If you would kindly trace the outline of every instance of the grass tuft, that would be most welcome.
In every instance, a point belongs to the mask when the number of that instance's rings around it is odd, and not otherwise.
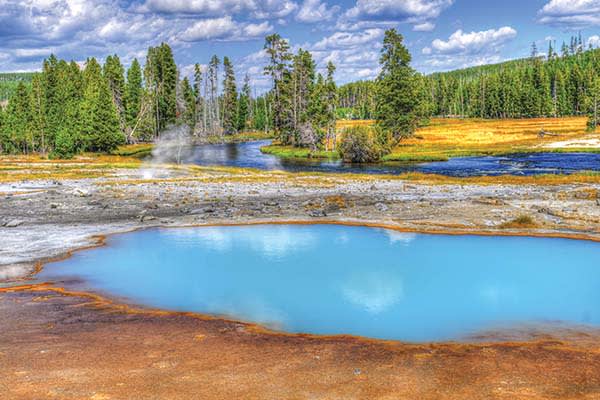
[[[532,217],[528,215],[521,215],[510,221],[504,223],[500,225],[501,228],[508,229],[531,228],[539,226]]]

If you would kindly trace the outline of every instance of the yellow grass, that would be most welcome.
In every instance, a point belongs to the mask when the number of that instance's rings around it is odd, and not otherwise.
[[[138,168],[142,162],[134,158],[112,155],[83,154],[68,160],[50,160],[41,155],[14,155],[0,156],[0,182],[10,182],[30,180],[55,179],[69,179],[92,178],[112,175],[115,172],[120,169],[125,169]]]
[[[419,128],[413,138],[402,140],[384,160],[389,161],[412,161],[445,160],[451,157],[461,156],[503,154],[519,152],[554,151],[594,151],[594,149],[550,149],[543,147],[550,143],[573,139],[580,139],[586,137],[586,125],[587,119],[583,117],[560,118],[512,119],[504,120],[462,119],[448,119],[434,118],[428,126]],[[338,130],[353,126],[368,126],[374,124],[374,121],[364,120],[354,121],[342,120],[337,123]],[[559,135],[540,138],[538,134],[542,130]],[[339,141],[342,135],[338,135]]]

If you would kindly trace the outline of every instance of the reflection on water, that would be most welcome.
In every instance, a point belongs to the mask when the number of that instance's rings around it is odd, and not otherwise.
[[[600,243],[561,239],[427,235],[372,228],[325,225],[300,226],[266,225],[256,226],[154,229],[109,237],[108,246],[76,253],[72,258],[48,265],[38,277],[42,280],[67,280],[72,277],[84,282],[78,289],[94,289],[127,298],[136,303],[167,309],[202,312],[262,323],[281,330],[324,334],[352,334],[372,337],[416,341],[456,339],[484,330],[499,328],[508,329],[524,323],[552,323],[600,325]]]
[[[168,230],[160,233],[165,241],[177,241],[180,246],[189,246],[193,248],[200,240],[206,248],[224,253],[231,253],[236,247],[241,245],[250,248],[255,253],[265,258],[281,258],[293,252],[309,251],[316,243],[316,239],[311,232],[296,232],[289,226],[281,225],[267,227],[259,226],[254,230],[241,230],[237,235],[232,236],[229,227],[208,227],[198,230],[191,229],[177,230]]]
[[[300,171],[393,174],[412,172],[432,173],[453,176],[474,176],[507,174],[520,175],[570,173],[581,171],[600,171],[600,154],[586,153],[537,153],[501,156],[467,157],[453,158],[445,162],[409,163],[350,164],[335,160],[284,159],[271,155],[260,153],[260,147],[268,145],[271,141],[256,141],[247,143],[206,145],[187,148],[183,156],[186,163],[210,166],[214,165],[253,168],[267,170],[283,170],[295,172]]]
[[[364,271],[362,274],[357,273],[342,284],[341,291],[344,298],[355,305],[363,309],[370,314],[378,314],[388,309],[400,301],[403,295],[403,290],[402,281],[396,276],[385,270]]]

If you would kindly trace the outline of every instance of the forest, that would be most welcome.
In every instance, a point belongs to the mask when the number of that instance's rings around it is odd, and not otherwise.
[[[600,96],[600,49],[583,49],[581,38],[572,38],[570,46],[563,45],[559,55],[550,43],[547,55],[540,55],[534,45],[530,58],[424,76],[410,67],[411,55],[404,45],[402,35],[390,29],[384,37],[380,60],[381,72],[376,80],[354,82],[337,87],[334,79],[335,67],[331,62],[319,73],[311,52],[301,49],[292,54],[288,42],[277,34],[266,36],[264,48],[269,60],[263,71],[271,80],[271,91],[255,97],[247,74],[240,86],[236,80],[236,74],[231,59],[213,56],[204,68],[196,63],[192,77],[181,77],[169,44],[149,48],[144,65],[134,59],[126,70],[117,54],[108,56],[102,65],[94,58],[89,58],[83,66],[51,56],[44,60],[41,73],[0,75],[0,85],[11,98],[0,109],[0,153],[46,153],[53,157],[70,157],[82,151],[109,152],[124,143],[151,142],[172,126],[185,126],[190,134],[198,138],[229,135],[247,130],[272,132],[278,145],[337,151],[349,161],[376,161],[401,139],[410,135],[431,116],[451,117],[504,118],[548,117],[589,115],[589,129],[594,130],[598,123],[598,100]],[[360,127],[340,134],[336,129],[336,119],[374,119],[378,123],[372,128]]]
[[[232,64],[226,56],[222,61],[214,55],[205,69],[196,64],[193,83],[186,77],[180,79],[170,46],[164,43],[159,46],[149,48],[144,68],[135,58],[126,71],[117,54],[108,56],[103,66],[94,58],[89,58],[82,67],[73,61],[60,60],[52,55],[43,62],[42,71],[22,78],[20,74],[12,78],[11,84],[14,88],[6,107],[0,107],[0,153],[48,153],[53,157],[70,157],[82,151],[109,152],[121,144],[155,140],[168,126],[187,125],[192,134],[228,134],[247,129],[266,129],[268,108],[265,98],[252,99],[248,78],[238,94]],[[221,64],[224,70],[219,77]],[[221,85],[224,91],[217,91]]]
[[[42,71],[23,78],[17,75],[11,79],[12,93],[6,107],[0,107],[0,153],[48,153],[53,157],[70,157],[77,153],[85,151],[109,152],[121,144],[152,141],[172,126],[183,125],[194,137],[221,136],[248,130],[276,131],[282,134],[282,141],[288,140],[296,144],[316,146],[325,130],[331,132],[335,123],[334,109],[336,90],[333,75],[335,68],[333,64],[327,65],[327,77],[318,74],[311,54],[301,49],[295,54],[288,53],[287,43],[276,34],[266,38],[265,49],[274,57],[280,57],[278,65],[265,68],[265,73],[273,78],[274,89],[263,96],[253,96],[248,75],[239,88],[233,65],[229,58],[212,57],[206,67],[195,64],[193,78],[181,78],[170,47],[167,43],[149,48],[144,67],[135,58],[126,71],[117,54],[108,56],[103,66],[94,58],[88,59],[83,66],[51,56],[43,62]],[[301,143],[299,131],[305,137]]]
[[[547,54],[540,54],[534,43],[532,47],[531,57],[497,64],[480,66],[441,73],[435,73],[424,77],[423,95],[429,115],[443,117],[476,118],[528,118],[590,115],[590,130],[596,129],[598,119],[597,113],[600,96],[600,49],[590,48],[584,51],[582,37],[571,37],[570,45],[563,44],[559,51],[550,42]],[[345,118],[360,119],[370,119],[374,118],[375,102],[375,81],[358,81],[339,87],[340,116]]]

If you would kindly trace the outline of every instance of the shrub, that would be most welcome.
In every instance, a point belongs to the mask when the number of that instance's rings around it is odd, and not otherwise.
[[[362,163],[375,162],[380,160],[382,156],[389,152],[385,135],[379,134],[378,130],[373,130],[368,127],[362,126],[353,126],[343,130],[342,135],[342,139],[338,150],[344,161],[356,163]]]
[[[535,227],[538,225],[535,221],[531,216],[525,215],[519,215],[519,216],[510,221],[506,222],[501,225],[501,228],[528,228]]]
[[[63,128],[58,131],[56,135],[54,144],[54,148],[51,154],[50,153],[50,158],[54,159],[58,158],[65,159],[69,159],[73,157],[77,152],[77,146],[73,136],[68,129]]]

